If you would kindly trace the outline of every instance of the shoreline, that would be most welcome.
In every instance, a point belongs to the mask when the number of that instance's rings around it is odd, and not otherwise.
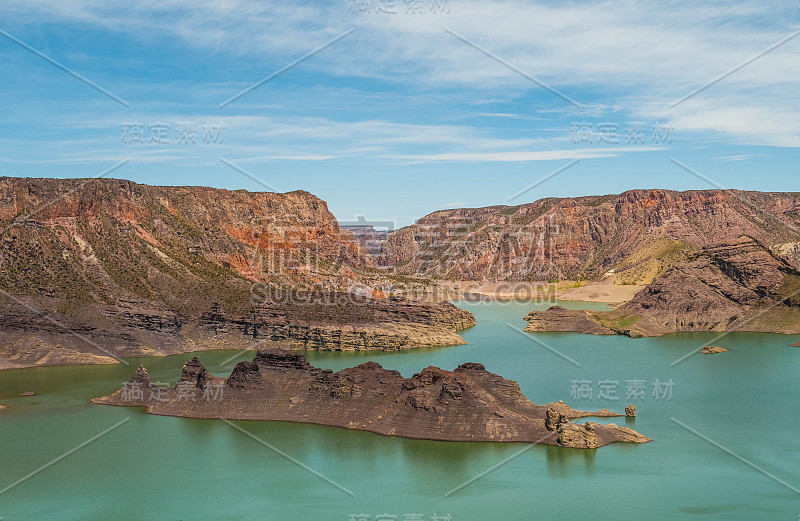
[[[619,285],[610,280],[590,282],[564,280],[550,283],[544,281],[528,282],[487,282],[473,281],[445,282],[419,295],[406,295],[406,297],[425,302],[433,302],[439,300],[455,301],[460,300],[469,300],[471,296],[478,296],[501,300],[577,301],[610,304],[618,306],[632,299],[646,285]]]

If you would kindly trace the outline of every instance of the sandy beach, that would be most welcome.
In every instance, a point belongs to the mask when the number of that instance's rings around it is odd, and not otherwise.
[[[576,281],[561,281],[557,283],[548,283],[543,281],[531,282],[511,282],[507,281],[497,282],[465,281],[443,282],[418,296],[419,300],[454,300],[480,296],[494,299],[509,300],[543,299],[550,300],[568,300],[615,304],[621,304],[630,300],[645,285],[623,285],[615,284],[611,279],[600,282],[581,282],[579,286]]]

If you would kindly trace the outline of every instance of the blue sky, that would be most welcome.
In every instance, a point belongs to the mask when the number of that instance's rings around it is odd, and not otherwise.
[[[142,0],[138,2],[6,0],[0,5],[0,57],[4,80],[0,86],[0,176],[93,177],[128,159],[109,175],[149,184],[200,185],[253,190],[307,190],[323,198],[340,221],[352,221],[358,216],[405,225],[432,211],[450,207],[519,204],[543,197],[615,193],[634,188],[706,189],[717,186],[768,191],[800,191],[797,169],[800,140],[800,45],[800,12],[797,0],[766,3],[673,1],[544,2],[437,0],[346,0],[318,3],[224,0]],[[100,92],[23,46],[31,47],[106,91]],[[221,108],[222,103],[282,69],[280,74]],[[294,67],[285,67],[338,38]],[[695,90],[716,80],[711,86],[675,105]],[[140,128],[142,143],[130,134]]]

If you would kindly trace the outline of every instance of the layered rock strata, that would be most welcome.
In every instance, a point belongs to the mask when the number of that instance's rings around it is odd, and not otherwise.
[[[679,331],[744,331],[800,334],[800,271],[789,261],[777,255],[750,237],[741,236],[729,242],[702,249],[674,265],[636,294],[633,299],[612,311],[605,312],[568,310],[555,306],[543,311],[534,311],[524,318],[528,322],[527,331],[572,331],[595,334],[622,334],[632,336],[656,336]]]
[[[378,291],[358,292],[383,275],[369,271],[361,247],[350,233],[340,228],[325,202],[306,192],[274,193],[221,190],[203,187],[159,187],[112,179],[64,179],[0,178],[0,359],[0,369],[47,365],[115,363],[117,357],[152,356],[196,350],[271,345],[302,349],[395,349],[464,343],[456,331],[475,324],[471,314],[446,303],[418,304]]]
[[[528,400],[521,392],[518,384],[487,371],[480,363],[464,363],[452,372],[429,366],[409,379],[372,361],[336,372],[312,367],[302,354],[276,349],[258,351],[253,361],[238,363],[228,378],[212,376],[195,358],[185,364],[180,380],[171,388],[161,388],[152,383],[144,367],[140,367],[124,387],[110,396],[94,399],[92,403],[123,406],[145,406],[150,414],[198,418],[222,418],[232,420],[275,420],[335,426],[401,437],[451,441],[527,442],[578,448],[597,448],[617,441],[641,443],[651,440],[628,428],[589,422],[582,424],[573,423],[570,419],[593,416],[622,416],[607,410],[590,412],[573,409],[562,402],[538,405]]]

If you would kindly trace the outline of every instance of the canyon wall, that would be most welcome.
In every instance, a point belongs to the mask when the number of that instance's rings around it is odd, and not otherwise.
[[[366,264],[358,242],[338,225],[325,202],[306,192],[258,193],[198,187],[158,187],[111,179],[72,180],[0,178],[0,345],[0,368],[63,363],[110,363],[117,357],[158,355],[197,349],[238,348],[260,342],[277,342],[289,348],[336,349],[390,349],[464,343],[455,331],[475,324],[471,314],[448,304],[417,304],[371,289],[378,276]]]
[[[618,282],[634,284],[648,283],[677,262],[683,261],[699,249],[737,241],[742,236],[750,237],[793,265],[798,265],[800,246],[800,193],[769,193],[717,190],[678,192],[663,190],[633,190],[617,195],[544,199],[521,205],[437,211],[424,217],[411,226],[398,230],[387,239],[375,262],[393,266],[398,273],[458,280],[506,280],[513,281],[586,278],[599,279],[613,270]]]

